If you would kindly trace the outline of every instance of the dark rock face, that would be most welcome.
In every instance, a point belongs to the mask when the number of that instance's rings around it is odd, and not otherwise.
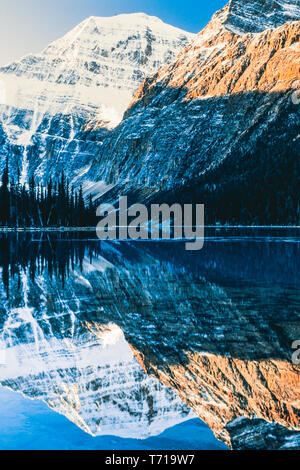
[[[205,175],[204,184],[214,184],[213,171],[227,160],[231,163],[233,171],[237,163],[247,156],[255,156],[264,151],[268,154],[279,153],[283,159],[283,153],[300,152],[299,141],[300,110],[291,99],[293,82],[299,77],[299,42],[300,22],[285,25],[273,31],[268,31],[255,35],[238,36],[222,29],[208,39],[205,31],[179,55],[177,61],[145,81],[138,91],[120,126],[110,134],[104,142],[99,155],[91,168],[91,174],[98,174],[98,178],[112,184],[126,185],[129,191],[135,187],[142,186],[154,192],[183,188]]]
[[[235,420],[227,425],[226,428],[230,435],[232,446],[235,450],[254,450],[258,448],[272,450],[287,450],[291,449],[300,450],[299,432],[288,430],[284,427],[276,423],[268,423],[263,420],[255,418],[251,420],[246,418],[241,418]]]

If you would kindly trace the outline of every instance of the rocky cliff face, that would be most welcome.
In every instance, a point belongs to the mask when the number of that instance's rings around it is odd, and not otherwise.
[[[283,159],[283,153],[299,152],[299,134],[300,116],[299,107],[293,103],[291,96],[300,77],[299,60],[300,55],[299,42],[300,35],[299,6],[297,2],[233,1],[216,14],[208,25],[178,56],[175,61],[145,80],[137,92],[120,126],[107,136],[86,178],[96,177],[116,186],[108,197],[113,199],[117,193],[144,188],[144,195],[155,192],[174,191],[193,183],[200,186],[199,179],[205,175],[202,186],[214,184],[213,171],[228,161],[232,171],[246,158],[260,158],[261,154],[277,154]]]
[[[5,304],[5,292],[1,290],[1,335],[6,347],[7,366],[0,368],[1,384],[30,396],[42,399],[91,434],[114,433],[117,426],[121,435],[133,436],[143,432],[150,433],[191,416],[173,392],[198,416],[210,426],[217,438],[234,448],[300,448],[299,397],[299,367],[291,363],[291,344],[299,335],[299,277],[297,273],[299,250],[298,244],[273,243],[265,247],[262,243],[235,244],[227,255],[228,243],[207,244],[207,249],[197,254],[185,252],[183,244],[102,244],[101,253],[93,259],[84,256],[80,267],[71,269],[63,286],[61,279],[37,271],[34,280],[29,276],[15,274],[10,289],[10,305]],[[128,344],[144,371],[174,392],[169,391],[141,372],[129,349]],[[30,274],[34,272],[31,258]],[[265,264],[271,269],[263,272]],[[242,267],[235,271],[234,265]]]
[[[22,183],[26,181],[34,172],[36,177],[42,179],[61,171],[61,163],[72,178],[84,173],[93,156],[99,151],[105,130],[118,124],[135,91],[143,79],[174,59],[179,51],[190,42],[194,35],[168,25],[156,18],[141,13],[104,18],[92,17],[84,21],[63,37],[51,44],[39,54],[32,54],[0,69],[1,98],[0,115],[2,142],[0,168],[3,167],[5,156],[9,155],[11,169],[15,176],[17,166],[20,170]],[[85,129],[92,125],[100,130],[97,134],[97,142],[94,142],[93,133],[86,136]]]
[[[300,11],[299,1],[295,0],[289,0],[285,1],[277,0],[230,0],[225,8],[216,13],[213,18],[213,21],[220,21],[228,30],[241,35],[249,32],[256,33],[268,29],[276,28],[284,23],[299,19]]]

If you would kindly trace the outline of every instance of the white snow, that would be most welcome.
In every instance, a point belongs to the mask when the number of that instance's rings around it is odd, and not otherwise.
[[[8,66],[0,68],[0,104],[5,105],[0,114],[0,120],[9,140],[14,144],[26,146],[30,145],[32,136],[36,133],[45,115],[53,116],[58,114],[71,115],[71,129],[69,138],[74,139],[76,130],[74,122],[77,116],[85,120],[103,121],[103,125],[109,128],[115,127],[120,121],[135,91],[144,78],[172,60],[177,54],[195,35],[166,24],[157,18],[138,13],[111,17],[91,17],[81,23],[63,37],[52,43],[39,54],[31,54]],[[15,121],[19,110],[29,110],[19,123]],[[26,178],[26,153],[24,152],[22,177]],[[47,133],[47,129],[43,129],[43,133]]]
[[[44,400],[54,411],[62,414],[90,435],[114,435],[131,438],[144,438],[160,433],[165,429],[195,416],[188,411],[176,394],[162,385],[155,379],[145,374],[138,363],[119,326],[113,323],[101,323],[101,318],[82,329],[81,323],[76,317],[80,303],[74,292],[70,291],[68,284],[61,288],[45,276],[38,275],[32,285],[28,274],[23,273],[21,277],[23,296],[23,305],[9,310],[7,319],[4,325],[1,346],[3,361],[0,368],[0,383],[31,398]],[[62,324],[72,322],[74,329],[72,336],[52,332],[53,321],[59,321],[60,316]],[[84,269],[84,273],[76,272],[82,286],[82,295],[89,286],[94,275],[93,271]],[[56,304],[61,306],[62,311],[49,312],[43,292],[50,294],[49,289],[55,293]],[[38,288],[41,293],[35,308],[28,300],[32,298],[30,289]],[[39,325],[40,321],[48,326],[43,332]],[[150,410],[154,410],[153,419],[148,420]]]

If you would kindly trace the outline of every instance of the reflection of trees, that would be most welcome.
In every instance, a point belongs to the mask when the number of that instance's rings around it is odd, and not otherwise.
[[[31,280],[34,281],[36,274],[41,274],[46,269],[50,277],[57,276],[64,283],[65,278],[69,276],[71,270],[76,265],[82,266],[82,261],[85,255],[93,256],[100,250],[100,243],[88,243],[81,239],[82,235],[77,233],[58,234],[38,234],[33,238],[32,234],[11,234],[2,234],[0,238],[0,266],[2,269],[2,281],[8,298],[9,296],[9,287],[10,279],[20,275],[20,272],[28,270]]]

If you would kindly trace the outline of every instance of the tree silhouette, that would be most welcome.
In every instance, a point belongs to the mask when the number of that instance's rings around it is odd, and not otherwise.
[[[59,180],[55,182],[50,178],[46,186],[36,183],[33,176],[29,179],[29,184],[21,186],[20,181],[20,171],[17,172],[17,182],[9,178],[9,167],[7,158],[1,179],[0,196],[0,225],[4,227],[62,227],[73,227],[96,226],[96,207],[92,202],[91,197],[86,204],[84,199],[82,186],[77,191],[70,184],[63,171]]]

